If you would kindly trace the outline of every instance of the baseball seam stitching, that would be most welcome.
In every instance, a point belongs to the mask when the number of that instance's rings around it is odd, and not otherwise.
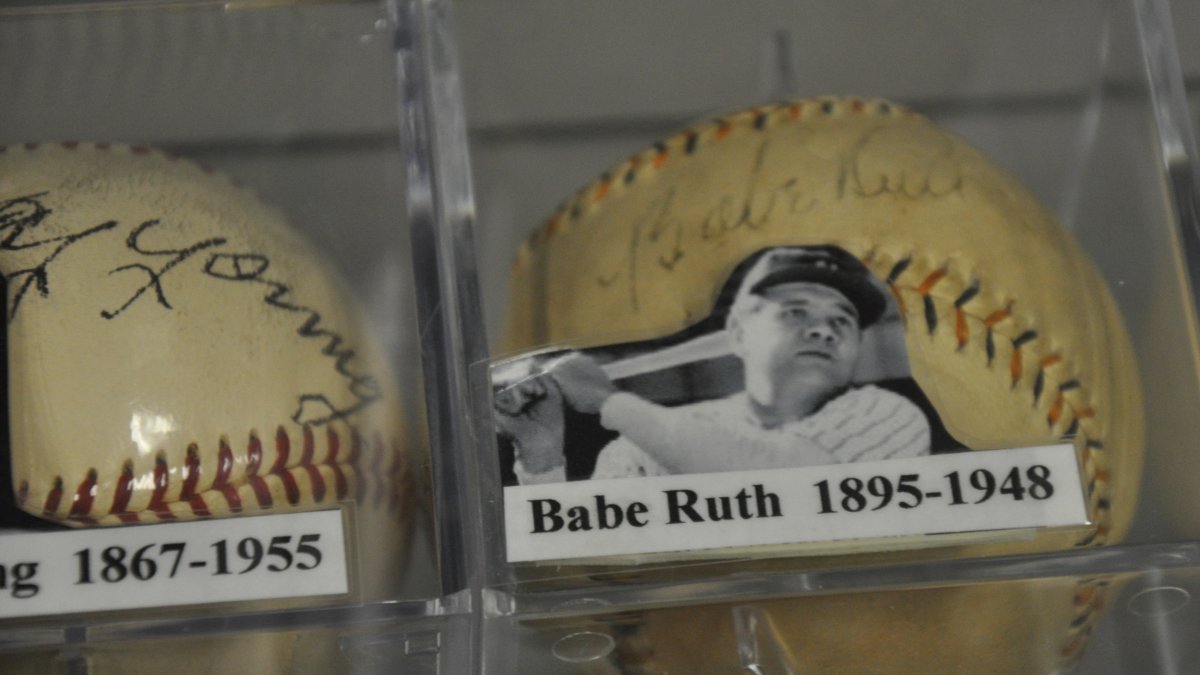
[[[86,150],[125,152],[137,157],[159,157],[174,163],[180,163],[195,168],[211,178],[219,178],[238,189],[251,191],[246,185],[226,174],[219,172],[209,165],[188,160],[176,154],[163,151],[147,145],[109,142],[83,142],[72,140],[56,142],[29,142],[10,146],[0,145],[0,155],[11,151],[20,150],[31,153],[45,147],[55,147],[70,151]]]
[[[901,116],[917,115],[910,108],[876,99],[821,97],[769,104],[714,118],[708,122],[690,127],[637,152],[613,169],[602,174],[599,179],[578,190],[558,207],[520,246],[514,264],[520,266],[526,263],[533,250],[553,237],[564,232],[601,202],[631,186],[639,179],[651,173],[645,169],[662,169],[677,155],[692,156],[702,149],[701,142],[718,143],[730,137],[735,130],[748,128],[754,131],[764,131],[777,124],[807,120],[816,116],[828,118],[843,114]]]
[[[569,221],[577,221],[591,207],[633,183],[646,172],[637,171],[645,163],[657,170],[668,163],[673,149],[691,156],[698,151],[701,138],[716,143],[728,138],[736,127],[761,131],[784,120],[796,122],[818,116],[828,117],[840,114],[916,115],[912,110],[880,100],[822,97],[756,107],[686,129],[637,153],[613,170],[604,173],[599,180],[577,191],[522,245],[517,257],[517,265],[526,263],[534,248],[554,235],[567,231]],[[985,350],[990,368],[994,363],[996,335],[1006,337],[1014,347],[1008,364],[1014,390],[1024,382],[1026,344],[1047,342],[1048,338],[1031,327],[1011,336],[996,327],[1017,325],[1012,301],[983,313],[965,311],[965,305],[980,306],[980,280],[964,284],[964,291],[954,298],[941,298],[954,305],[955,329],[960,351],[966,344],[967,318],[974,319],[985,327]],[[1057,393],[1045,389],[1047,375],[1053,371],[1067,371],[1069,365],[1060,351],[1037,354],[1038,371],[1030,385],[1035,409],[1044,394],[1054,397],[1046,417],[1050,430],[1069,415],[1071,421],[1062,436],[1072,436],[1094,421],[1096,413],[1092,406],[1072,404],[1067,395],[1073,391],[1078,399],[1085,399],[1083,385],[1076,377],[1059,381]],[[1088,475],[1088,498],[1099,495],[1096,506],[1107,518],[1111,505],[1106,492],[1096,487],[1107,487],[1107,473],[1096,464],[1095,452],[1103,449],[1103,440],[1089,436],[1084,445],[1084,468]],[[933,291],[950,271],[947,263],[927,272],[919,284],[910,289],[920,296],[926,326],[931,334],[940,326]],[[884,276],[893,288],[899,277],[909,272],[914,258],[910,254],[896,261]],[[1109,531],[1106,523],[1076,545],[1102,544]],[[898,293],[894,293],[903,313],[905,301]]]
[[[1064,440],[1082,439],[1084,473],[1088,481],[1086,497],[1097,521],[1096,530],[1076,545],[1082,546],[1103,543],[1109,532],[1110,504],[1107,491],[1109,476],[1101,465],[1099,453],[1105,449],[1102,434],[1097,428],[1096,410],[1087,400],[1087,388],[1081,379],[1073,373],[1069,361],[1060,350],[1043,351],[1039,345],[1051,339],[1039,333],[1030,321],[1024,320],[1014,311],[1015,301],[1006,302],[999,308],[982,306],[982,282],[976,278],[963,285],[967,290],[952,298],[934,293],[939,282],[947,278],[960,283],[965,280],[949,261],[920,276],[918,285],[899,283],[900,276],[921,274],[913,265],[912,256],[905,256],[895,263],[882,262],[893,271],[885,277],[907,322],[919,319],[924,322],[927,335],[932,336],[944,325],[937,304],[953,305],[955,320],[955,340],[960,352],[970,343],[970,324],[974,322],[984,330],[985,355],[988,369],[997,364],[995,345],[996,338],[1007,339],[1012,347],[1008,365],[1012,391],[1030,395],[1031,410],[1036,411],[1052,395],[1045,421],[1049,430],[1061,429],[1060,437]],[[914,295],[921,301],[921,310],[910,309],[903,292]],[[1037,371],[1030,376],[1025,356],[1032,356]],[[862,260],[870,266],[877,261],[873,250]],[[1050,381],[1056,384],[1057,392],[1050,394],[1047,385]],[[983,309],[972,311],[965,307],[969,304]]]
[[[1104,449],[1103,440],[1086,430],[1095,425],[1096,412],[1091,405],[1073,403],[1068,396],[1071,391],[1078,400],[1086,400],[1084,385],[1078,378],[1068,377],[1057,382],[1057,393],[1046,389],[1048,374],[1071,371],[1061,351],[1042,352],[1041,345],[1050,339],[1029,327],[1013,335],[1009,331],[1019,323],[1013,312],[1013,301],[984,313],[966,310],[965,306],[980,307],[980,280],[972,280],[956,297],[948,298],[932,292],[951,271],[949,262],[928,272],[915,287],[896,283],[913,262],[911,254],[896,262],[888,272],[888,283],[907,322],[911,320],[901,290],[913,293],[919,298],[921,317],[930,336],[941,328],[938,300],[953,306],[955,339],[961,352],[969,342],[972,320],[984,328],[984,349],[989,369],[995,363],[997,335],[1008,340],[1012,346],[1008,366],[1014,390],[1027,387],[1036,411],[1044,396],[1054,396],[1045,418],[1051,431],[1069,416],[1070,420],[1061,436],[1068,439],[1083,434],[1083,468],[1086,477],[1089,512],[1095,515],[1096,526],[1077,546],[1104,544],[1110,528],[1111,502],[1108,493],[1108,474],[1100,464],[1098,454]],[[609,197],[635,184],[638,178],[665,167],[675,154],[695,155],[702,140],[715,144],[727,139],[736,127],[761,131],[781,122],[796,122],[816,116],[829,117],[842,114],[916,115],[911,109],[880,100],[824,97],[765,105],[715,119],[706,124],[690,127],[637,153],[563,202],[556,211],[519,246],[513,268],[523,269],[539,246],[567,230],[591,209]],[[1060,654],[1065,661],[1077,661],[1103,602],[1104,580],[1084,580],[1074,598],[1076,613],[1068,629],[1068,640]],[[1025,355],[1032,351],[1038,363],[1032,382],[1027,382]]]
[[[276,433],[277,459],[266,473],[260,473],[261,446],[255,431],[250,431],[245,458],[248,465],[244,477],[232,483],[228,480],[234,456],[225,436],[218,443],[216,473],[211,484],[200,489],[200,478],[214,469],[202,467],[197,443],[188,445],[182,467],[171,467],[162,449],[156,454],[153,475],[154,490],[146,507],[137,511],[126,510],[134,491],[132,459],[123,463],[112,503],[106,512],[97,513],[95,495],[100,473],[92,466],[70,496],[69,508],[62,514],[66,485],[62,476],[54,477],[40,513],[49,519],[94,525],[174,520],[181,514],[170,505],[186,503],[184,514],[197,517],[241,512],[245,507],[239,488],[249,487],[254,501],[262,511],[274,508],[271,484],[279,482],[289,506],[297,506],[308,496],[319,506],[330,493],[321,469],[329,469],[333,485],[332,501],[368,497],[374,485],[373,507],[379,508],[386,499],[390,511],[406,508],[409,491],[398,488],[409,478],[403,455],[394,445],[388,453],[381,438],[373,439],[369,477],[360,469],[361,440],[356,430],[351,430],[351,452],[346,461],[337,461],[339,439],[335,429],[327,428],[328,450],[326,460],[312,462],[313,442],[311,427],[303,427],[303,452],[299,463],[286,467],[287,453],[292,441],[282,426]],[[68,140],[55,143],[28,142],[11,146],[0,145],[0,154],[18,150],[31,153],[50,146],[70,151],[126,152],[137,157],[158,157],[195,168],[210,178],[218,178],[240,190],[254,192],[239,181],[209,166],[146,145]],[[180,468],[183,482],[177,499],[167,499],[172,469]],[[17,503],[22,507],[29,501],[30,481],[22,479],[17,490]],[[303,473],[309,488],[305,491],[296,480]],[[383,455],[392,455],[389,467],[383,468]],[[354,487],[350,487],[346,469],[353,471]],[[223,506],[209,507],[214,498]]]
[[[109,509],[98,509],[94,499],[100,473],[92,466],[69,497],[62,475],[54,477],[42,505],[42,517],[87,525],[100,525],[174,520],[181,516],[202,517],[242,512],[248,508],[246,497],[261,510],[301,506],[309,497],[313,505],[352,499],[371,499],[371,506],[396,511],[405,508],[403,484],[409,479],[407,464],[395,445],[389,447],[377,433],[365,450],[362,436],[352,427],[349,434],[349,452],[342,457],[343,438],[336,429],[327,426],[324,458],[314,461],[316,446],[313,428],[303,427],[299,458],[289,465],[294,445],[288,432],[281,425],[276,432],[276,456],[270,468],[262,472],[262,446],[256,432],[250,432],[243,458],[247,469],[242,477],[230,480],[229,476],[236,459],[226,437],[219,440],[215,466],[204,466],[196,443],[189,444],[180,473],[180,495],[170,498],[172,468],[164,450],[157,452],[152,477],[154,487],[148,505],[135,511],[126,509],[134,489],[133,460],[124,461]],[[16,501],[23,508],[29,500],[30,481],[21,480]],[[287,504],[277,505],[272,496],[272,483],[282,488]],[[303,475],[307,488],[296,482]],[[207,475],[213,479],[201,486]],[[330,475],[327,479],[321,469],[326,469]]]
[[[1049,396],[1053,396],[1045,418],[1049,431],[1061,430],[1060,437],[1082,447],[1082,468],[1086,481],[1086,501],[1096,525],[1076,546],[1099,545],[1105,543],[1110,528],[1111,502],[1108,492],[1108,475],[1099,456],[1105,446],[1096,418],[1095,408],[1087,401],[1087,389],[1060,350],[1044,351],[1042,344],[1052,344],[1052,339],[1038,331],[1034,323],[1016,312],[1016,299],[1010,299],[996,307],[986,304],[983,279],[963,277],[950,260],[938,265],[926,265],[909,253],[892,262],[870,250],[862,260],[886,281],[906,322],[921,322],[929,338],[945,327],[946,306],[953,307],[954,340],[960,353],[971,343],[971,323],[984,333],[984,356],[988,370],[998,366],[996,339],[1006,340],[1012,346],[1007,367],[1012,392],[1028,395],[1035,415]],[[1083,580],[1073,598],[1074,610],[1060,654],[1065,664],[1079,661],[1104,601],[1106,580]],[[953,282],[963,290],[952,296],[936,292]],[[1026,365],[1026,356],[1034,357],[1027,363],[1036,364],[1036,372],[1031,375]],[[1051,394],[1047,382],[1056,383],[1057,392]],[[911,339],[919,339],[919,329],[913,328]],[[919,307],[906,301],[906,294],[919,303]],[[901,283],[902,278],[915,281]]]

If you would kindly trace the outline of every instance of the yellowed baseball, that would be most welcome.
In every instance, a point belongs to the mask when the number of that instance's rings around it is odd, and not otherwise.
[[[707,316],[733,267],[759,249],[784,245],[837,245],[858,257],[891,289],[901,312],[912,374],[953,436],[972,449],[1005,448],[1073,440],[1079,452],[1092,527],[1085,533],[1048,532],[1022,541],[748,565],[781,569],[1040,551],[1114,542],[1125,533],[1134,512],[1143,454],[1143,423],[1139,381],[1128,335],[1103,279],[1072,237],[1017,180],[962,141],[907,108],[876,100],[823,98],[764,106],[702,123],[634,155],[576,194],[521,246],[512,274],[510,309],[502,351],[508,353],[548,346],[587,346],[669,335]],[[1075,658],[1102,602],[1102,584],[1094,582],[1035,590],[1012,585],[922,592],[909,623],[886,622],[878,608],[895,597],[864,593],[836,600],[843,639],[823,630],[815,644],[803,641],[824,621],[825,599],[766,602],[786,639],[803,644],[813,662],[865,672],[886,671],[891,662],[935,672],[939,663],[960,663],[944,650],[969,649],[967,634],[980,636],[1032,617],[1060,629],[1002,662],[987,658],[998,646],[980,640],[979,671],[1022,664],[1037,672]],[[637,634],[648,640],[647,672],[700,672],[680,663],[724,663],[713,641],[693,639],[677,614],[648,612]],[[879,653],[839,662],[830,655],[847,650],[866,650],[885,633],[904,657]],[[961,624],[965,603],[980,607],[974,624]],[[729,608],[688,608],[688,616],[727,612]],[[956,636],[951,643],[930,638],[941,630]]]
[[[20,507],[36,516],[72,525],[108,525],[319,508],[353,500],[364,531],[390,538],[367,575],[395,577],[411,504],[401,407],[394,379],[359,307],[315,249],[288,226],[281,214],[229,178],[197,164],[141,146],[64,143],[8,147],[0,151],[0,270],[7,282],[6,310],[12,475]]]

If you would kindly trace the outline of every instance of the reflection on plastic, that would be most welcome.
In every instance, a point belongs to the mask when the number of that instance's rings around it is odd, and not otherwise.
[[[1179,611],[1188,605],[1190,601],[1190,594],[1185,589],[1172,586],[1160,586],[1145,589],[1135,594],[1128,602],[1128,608],[1132,614],[1145,617],[1164,616]]]
[[[442,633],[435,629],[406,632],[385,629],[361,634],[342,635],[338,639],[338,646],[342,660],[341,664],[351,672],[438,673],[438,659],[442,646]]]
[[[759,608],[752,605],[742,605],[732,609],[739,664],[746,672],[758,675],[793,675],[796,671],[791,668],[786,645],[781,640],[771,623],[768,615]]]
[[[612,637],[606,634],[592,631],[581,631],[560,638],[552,647],[552,652],[555,657],[562,661],[570,663],[585,663],[595,661],[606,657],[615,649],[615,642]]]

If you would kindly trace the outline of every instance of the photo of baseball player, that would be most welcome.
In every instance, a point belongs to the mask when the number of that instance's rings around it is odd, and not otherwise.
[[[858,259],[836,246],[777,247],[754,254],[733,272],[710,319],[672,339],[519,359],[494,369],[495,415],[506,484],[534,484],[558,481],[783,468],[920,456],[955,445],[910,377],[902,326],[890,292]],[[666,355],[698,351],[696,344],[717,345],[718,357],[674,365]],[[632,361],[638,362],[637,377],[614,378]],[[666,362],[660,371],[653,366],[659,356]]]

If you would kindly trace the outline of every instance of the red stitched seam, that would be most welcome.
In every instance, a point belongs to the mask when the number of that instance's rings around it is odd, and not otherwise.
[[[267,474],[259,475],[253,456],[258,445],[257,434],[248,435],[247,450],[248,461],[247,472],[239,486],[228,481],[230,457],[226,457],[227,441],[221,438],[215,467],[201,464],[196,444],[190,444],[186,455],[182,488],[178,500],[168,500],[166,496],[170,483],[170,469],[164,453],[160,452],[155,462],[153,495],[146,507],[138,511],[127,511],[133,478],[131,460],[124,463],[109,511],[105,511],[93,500],[98,471],[89,468],[83,480],[70,494],[71,504],[68,516],[56,515],[68,490],[61,477],[55,478],[43,504],[43,515],[51,518],[94,523],[96,518],[112,515],[124,522],[139,522],[148,514],[157,519],[174,519],[177,513],[170,508],[174,504],[185,504],[194,516],[213,515],[214,511],[202,496],[206,493],[223,495],[231,513],[240,512],[244,506],[237,490],[242,486],[250,486],[260,509],[272,507],[270,481],[280,481],[289,504],[296,505],[307,495],[320,505],[330,496],[335,500],[352,497],[364,500],[371,496],[376,506],[389,502],[396,504],[395,493],[400,487],[388,485],[387,478],[396,472],[382,470],[388,446],[377,436],[368,454],[359,452],[358,432],[353,430],[352,450],[346,458],[340,458],[341,439],[336,429],[327,427],[328,453],[319,461],[314,461],[315,448],[311,430],[306,428],[300,464],[290,467],[282,466],[292,442],[287,432],[281,426],[277,433],[281,459]],[[331,495],[320,472],[322,467],[328,467],[334,475],[335,489]],[[215,469],[214,482],[203,490],[197,489],[198,480]],[[348,487],[345,472],[346,467],[352,467],[357,480],[354,490]],[[403,467],[405,460],[393,446],[392,467]],[[305,491],[295,480],[300,473],[308,477],[311,489]],[[365,455],[370,457],[373,480],[359,463]]]

